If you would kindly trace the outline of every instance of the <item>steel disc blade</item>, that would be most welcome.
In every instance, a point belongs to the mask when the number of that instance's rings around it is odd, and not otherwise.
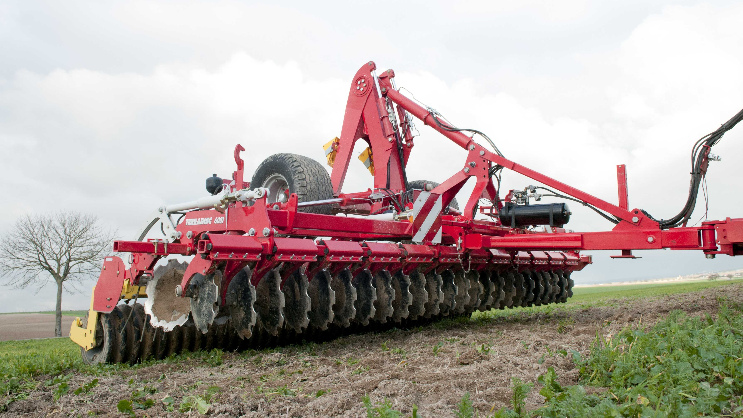
[[[426,279],[424,275],[417,270],[414,270],[408,277],[410,281],[411,304],[408,308],[408,319],[415,320],[425,315],[425,306],[429,298],[426,288]]]
[[[218,311],[218,299],[219,291],[216,281],[221,283],[222,273],[218,270],[207,276],[196,273],[192,279],[189,287],[191,310],[193,320],[196,327],[201,333],[206,334]]]
[[[333,306],[333,324],[337,326],[345,328],[349,327],[351,322],[356,316],[356,310],[355,306],[357,298],[357,289],[352,283],[353,278],[349,269],[345,269],[331,278],[331,287],[335,294],[335,302]]]
[[[187,267],[187,263],[172,259],[164,266],[159,266],[155,269],[153,277],[148,283],[146,287],[146,292],[148,296],[144,306],[146,313],[150,315],[150,323],[156,327],[161,327],[168,331],[172,330],[175,326],[182,325],[188,320],[188,315],[191,309],[190,302],[187,298],[176,296],[175,290],[177,286],[181,284],[182,279]]]
[[[392,303],[393,311],[391,320],[396,324],[400,324],[405,319],[409,318],[409,308],[412,302],[412,295],[410,291],[411,283],[410,278],[401,271],[397,271],[392,277],[391,280],[392,288],[394,292],[394,298]]]
[[[258,315],[257,322],[264,331],[272,336],[277,336],[284,323],[284,312],[285,302],[284,295],[280,288],[281,284],[281,277],[279,268],[275,268],[268,273],[261,279],[256,287],[256,300],[254,306]]]
[[[484,289],[481,283],[480,284],[479,272],[475,270],[471,270],[465,273],[465,277],[469,282],[469,300],[466,311],[467,313],[471,313],[479,307],[481,303],[481,299]]]
[[[426,283],[426,289],[428,296],[428,300],[425,304],[425,309],[424,318],[431,318],[440,314],[440,304],[443,298],[443,290],[442,292],[443,281],[442,277],[434,272],[430,272],[425,275]]]
[[[447,316],[452,314],[456,306],[457,288],[455,282],[455,275],[451,270],[447,269],[441,273],[442,285],[441,290],[442,288],[443,297],[440,302],[440,316]]]
[[[284,326],[288,329],[300,334],[309,324],[310,298],[308,294],[308,279],[303,268],[297,268],[285,279],[282,289],[285,300],[284,315],[285,319]]]
[[[374,320],[379,323],[386,323],[388,319],[393,315],[393,302],[395,298],[395,292],[392,286],[392,277],[388,270],[379,270],[374,276],[372,283],[376,291],[376,299],[374,303],[375,313],[373,317]]]
[[[314,329],[323,330],[327,330],[329,324],[333,322],[334,316],[333,306],[336,300],[335,293],[331,286],[331,275],[327,270],[323,269],[314,275],[309,283],[308,292],[311,302],[311,309],[309,313],[310,324]]]
[[[480,311],[486,311],[491,309],[495,301],[495,295],[496,287],[495,283],[491,279],[491,270],[481,270],[479,273],[480,286],[482,287],[483,291],[480,297],[479,306],[476,308]]]
[[[525,291],[524,278],[522,274],[518,271],[514,271],[513,274],[514,294],[513,299],[513,307],[521,307],[525,298]]]
[[[374,278],[370,272],[367,269],[363,270],[353,278],[353,284],[356,289],[357,294],[357,298],[355,302],[355,307],[356,313],[354,321],[364,326],[369,325],[369,320],[373,318],[376,313],[375,302],[377,298],[377,293],[375,288],[372,283]]]
[[[491,276],[491,280],[495,283],[496,287],[494,302],[493,307],[497,309],[503,309],[505,304],[505,299],[506,295],[505,290],[505,278],[502,272],[498,271],[493,271]]]
[[[539,273],[532,270],[529,274],[530,279],[533,285],[531,300],[534,306],[539,306],[542,304],[541,300],[541,296],[544,292],[543,280]]]
[[[225,297],[226,307],[231,319],[231,323],[239,337],[243,339],[250,338],[257,320],[257,314],[254,307],[256,296],[256,290],[251,282],[252,272],[249,267],[245,267],[236,274],[229,283]]]
[[[544,271],[538,273],[542,276],[542,282],[544,287],[544,291],[541,297],[542,304],[548,304],[550,296],[552,292],[551,278],[548,272]]]
[[[515,279],[514,271],[510,270],[503,275],[504,281],[504,289],[505,295],[503,303],[503,306],[509,308],[513,308],[514,304],[514,299],[516,294]]]
[[[453,307],[453,312],[456,314],[462,314],[466,312],[470,297],[469,294],[469,289],[470,285],[469,280],[465,277],[465,273],[460,267],[451,271],[454,275],[454,282],[456,290],[455,299],[455,303]]]

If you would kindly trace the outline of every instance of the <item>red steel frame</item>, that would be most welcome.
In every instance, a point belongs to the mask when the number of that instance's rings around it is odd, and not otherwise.
[[[119,296],[125,279],[136,286],[142,277],[150,275],[157,260],[170,254],[193,255],[180,287],[185,290],[194,274],[208,274],[220,266],[228,283],[238,270],[249,264],[254,270],[252,278],[255,285],[267,271],[281,265],[297,268],[304,265],[310,273],[326,267],[331,270],[353,264],[356,270],[366,268],[410,271],[422,265],[427,270],[442,270],[457,265],[478,269],[488,266],[531,268],[561,268],[571,271],[581,269],[590,262],[590,257],[578,254],[580,250],[622,250],[622,257],[632,257],[631,250],[650,249],[701,250],[711,258],[716,254],[743,255],[743,218],[705,222],[699,227],[683,227],[664,230],[639,209],[629,210],[625,166],[617,166],[619,205],[612,204],[489,151],[464,134],[443,129],[428,109],[421,107],[393,87],[394,72],[389,69],[376,78],[374,62],[369,62],[359,69],[351,85],[340,139],[333,145],[336,155],[331,177],[334,193],[341,208],[364,209],[373,214],[390,205],[390,197],[379,194],[372,199],[372,191],[344,194],[341,189],[355,143],[359,138],[369,143],[375,164],[374,187],[398,193],[406,190],[404,170],[414,144],[406,112],[419,119],[467,151],[463,168],[430,192],[441,197],[445,208],[465,183],[474,176],[475,187],[461,214],[439,214],[443,232],[442,245],[392,243],[412,240],[415,222],[340,217],[299,212],[296,194],[291,196],[288,202],[267,204],[265,196],[249,206],[239,201],[231,204],[223,213],[213,209],[187,212],[175,229],[182,234],[178,242],[150,241],[116,241],[113,249],[118,252],[131,252],[130,266],[122,275],[123,264],[117,256],[107,259],[94,296],[94,310],[109,313]],[[502,226],[499,221],[473,220],[473,208],[481,196],[494,200],[497,192],[488,171],[495,165],[500,165],[596,207],[620,220],[611,231],[567,233],[563,228],[553,228],[551,233],[538,233]],[[233,174],[233,191],[243,188],[244,167],[238,153],[244,149],[239,144],[234,152],[237,169]],[[328,237],[321,241],[306,237]],[[400,120],[397,130],[392,119]]]

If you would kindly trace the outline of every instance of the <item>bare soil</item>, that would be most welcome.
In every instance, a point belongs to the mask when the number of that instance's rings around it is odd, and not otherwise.
[[[1,317],[0,324],[0,341],[31,339],[42,338],[54,338],[55,314],[6,314]],[[75,317],[67,316],[62,316],[62,337],[68,337],[72,321]]]
[[[221,365],[211,366],[202,360],[188,360],[126,369],[99,377],[100,384],[84,395],[67,394],[55,402],[50,389],[42,384],[25,399],[10,404],[8,415],[118,415],[116,404],[123,399],[130,399],[133,391],[148,385],[157,391],[149,396],[156,404],[148,409],[135,411],[138,416],[180,415],[177,406],[189,396],[205,394],[210,386],[220,388],[210,401],[209,414],[215,416],[286,417],[367,416],[361,398],[367,394],[375,404],[388,399],[394,408],[410,416],[413,404],[419,407],[419,417],[453,417],[457,402],[468,392],[480,416],[485,416],[510,403],[512,376],[536,384],[527,399],[528,409],[540,408],[544,400],[538,393],[537,377],[551,367],[555,368],[562,384],[575,384],[578,380],[578,371],[569,357],[558,354],[558,350],[575,350],[586,356],[596,335],[614,334],[625,327],[651,325],[673,310],[681,310],[697,315],[716,313],[722,299],[743,304],[743,285],[736,285],[650,299],[612,300],[605,306],[576,309],[561,309],[550,315],[533,313],[483,321],[447,321],[411,330],[396,330],[343,337],[330,342],[239,353],[225,353]],[[93,376],[77,374],[68,381],[72,390],[92,380]],[[169,396],[175,400],[176,412],[168,412],[161,400]]]

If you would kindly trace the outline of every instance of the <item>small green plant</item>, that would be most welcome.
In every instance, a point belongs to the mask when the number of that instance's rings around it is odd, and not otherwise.
[[[76,395],[80,395],[89,393],[92,389],[98,385],[99,380],[96,378],[85,384],[75,390],[74,393]]]
[[[272,393],[278,394],[284,396],[296,396],[296,391],[292,390],[285,385],[275,389],[276,390]]]
[[[135,416],[134,410],[133,407],[131,400],[125,399],[121,399],[117,404],[117,410],[122,413],[127,414],[131,416]]]
[[[213,367],[219,366],[223,364],[223,351],[218,349],[212,349],[211,351],[207,352],[203,358],[204,362]]]
[[[316,390],[315,397],[318,398],[329,392],[330,391],[323,389],[321,389],[317,391]]]
[[[439,353],[444,344],[444,343],[442,340],[435,345],[433,347],[433,354],[434,356],[438,356]]]
[[[69,392],[69,384],[68,382],[72,375],[69,374],[65,375],[58,375],[47,381],[46,386],[56,386],[53,390],[53,396],[54,400],[59,400],[61,397]]]
[[[466,392],[460,401],[457,405],[457,409],[455,412],[455,416],[458,418],[473,418],[475,413],[472,401],[471,401],[469,392]]]
[[[200,396],[187,396],[181,403],[179,407],[179,411],[183,413],[194,411],[202,415],[207,414],[211,406],[205,399]]]
[[[170,397],[169,395],[164,397],[161,401],[163,405],[163,406],[167,412],[174,412],[175,410],[175,400],[171,395]]]
[[[512,405],[514,410],[519,416],[523,416],[525,412],[525,402],[526,398],[533,387],[533,383],[525,383],[515,376],[512,380],[513,392],[512,401]]]
[[[478,352],[482,354],[490,354],[492,347],[490,344],[486,343],[482,343],[480,346],[476,346],[477,353]]]
[[[353,370],[351,374],[354,375],[362,374],[368,371],[369,369],[369,367],[364,366],[360,366]]]
[[[217,386],[211,386],[201,395],[193,395],[185,397],[179,406],[179,411],[183,413],[191,411],[195,411],[203,416],[208,413],[211,406],[211,402],[213,398],[221,389]],[[173,401],[168,405],[173,405]],[[165,403],[165,398],[162,402]]]
[[[402,413],[392,408],[392,402],[386,399],[381,403],[377,404],[373,404],[368,396],[363,396],[362,401],[367,413],[367,418],[402,418]],[[417,416],[417,407],[414,406],[414,416]]]
[[[404,349],[400,348],[394,348],[390,351],[394,354],[401,355],[404,357],[405,357],[407,353]]]

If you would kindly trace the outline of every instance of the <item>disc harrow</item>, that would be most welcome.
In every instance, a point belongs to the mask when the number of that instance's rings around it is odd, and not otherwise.
[[[505,158],[490,138],[475,130],[457,128],[431,108],[421,106],[396,89],[392,69],[377,75],[375,63],[369,61],[358,70],[348,90],[347,105],[340,136],[323,145],[330,172],[314,159],[283,152],[266,157],[247,182],[241,144],[234,149],[235,170],[229,180],[213,175],[206,180],[207,198],[160,207],[137,241],[114,241],[114,253],[130,253],[126,262],[117,255],[105,258],[86,319],[76,318],[70,330],[71,339],[81,346],[83,359],[89,363],[135,363],[150,358],[161,359],[180,352],[217,348],[233,350],[331,338],[350,333],[416,325],[493,309],[508,309],[566,302],[573,295],[573,274],[592,262],[581,250],[620,250],[616,258],[635,258],[631,251],[656,249],[699,250],[712,259],[718,254],[743,255],[743,218],[704,222],[699,227],[687,227],[698,191],[712,157],[709,151],[743,116],[743,110],[716,131],[702,138],[693,148],[691,193],[681,214],[667,220],[656,220],[644,210],[628,208],[626,166],[617,166],[619,203],[612,204]],[[467,155],[460,169],[441,182],[408,179],[406,168],[414,145],[414,117],[462,148]],[[610,231],[574,232],[564,228],[572,215],[566,203],[536,203],[544,197],[572,200],[593,210],[615,225]],[[361,192],[345,193],[341,189],[358,140],[369,146],[358,156],[373,178],[373,187]],[[543,185],[510,190],[503,196],[501,188],[505,168]],[[455,197],[471,179],[475,184],[466,203],[460,207]],[[475,139],[483,138],[491,147],[482,146]]]
[[[352,332],[423,325],[446,317],[468,316],[474,312],[550,303],[565,303],[574,283],[568,281],[571,271],[559,270],[529,274],[502,268],[464,271],[461,267],[447,268],[438,273],[422,274],[418,269],[408,274],[381,269],[375,275],[365,269],[350,278],[351,267],[347,267],[332,275],[326,270],[316,273],[310,282],[307,278],[306,267],[297,267],[284,279],[281,268],[275,268],[260,280],[257,289],[250,284],[251,270],[245,267],[233,278],[227,291],[227,308],[207,328],[205,333],[200,331],[191,314],[183,323],[166,328],[152,325],[157,322],[140,302],[119,303],[110,313],[99,315],[96,326],[103,343],[92,350],[82,350],[85,361],[91,363],[135,363],[150,359],[162,359],[181,352],[213,349],[238,350],[307,341],[329,339]],[[504,284],[521,280],[530,288],[537,288],[537,280],[553,277],[563,277],[554,301],[533,303],[534,293],[510,291],[510,298],[505,298]],[[161,276],[182,274],[184,264],[171,261],[162,268],[168,271]]]

